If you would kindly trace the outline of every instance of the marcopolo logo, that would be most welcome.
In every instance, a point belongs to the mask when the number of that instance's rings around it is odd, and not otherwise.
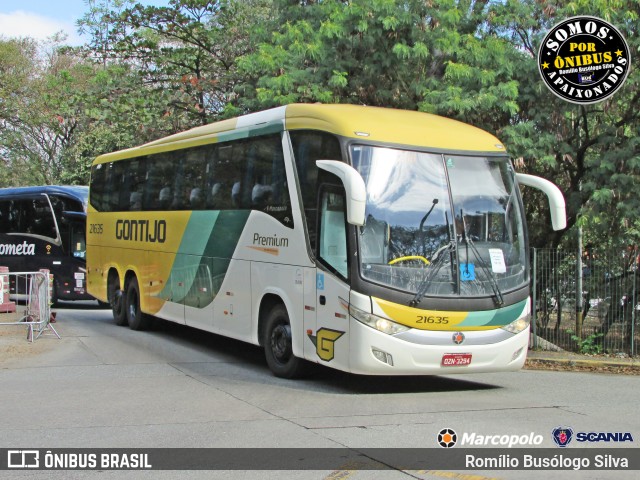
[[[444,448],[451,448],[458,444],[462,446],[481,446],[504,447],[510,448],[523,446],[538,445],[542,444],[543,440],[543,436],[532,433],[520,435],[514,434],[480,435],[474,432],[464,432],[461,437],[457,435],[455,431],[449,428],[445,428],[438,433],[437,440],[438,444]]]
[[[548,88],[557,96],[572,103],[587,104],[599,102],[613,95],[623,84],[629,72],[630,64],[630,51],[625,39],[614,26],[597,17],[579,16],[570,18],[554,26],[547,34],[543,40],[538,53],[538,65],[539,71]]]
[[[451,448],[455,446],[457,442],[457,435],[455,431],[449,428],[444,428],[438,433],[437,438],[438,443],[441,447],[446,448]]]

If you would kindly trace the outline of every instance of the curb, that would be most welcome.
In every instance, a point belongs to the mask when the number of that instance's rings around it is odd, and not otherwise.
[[[640,374],[640,361],[631,358],[618,360],[606,358],[588,358],[569,356],[562,357],[535,352],[529,352],[525,365],[525,367],[535,367],[535,363],[538,363],[550,366],[556,365],[566,367],[580,367],[594,369],[607,369],[611,370],[620,369],[628,369],[637,370]]]

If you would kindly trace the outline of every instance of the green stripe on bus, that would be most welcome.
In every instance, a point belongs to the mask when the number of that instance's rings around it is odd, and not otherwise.
[[[520,317],[523,311],[526,306],[527,300],[523,300],[523,301],[507,307],[499,309],[484,311],[479,311],[469,312],[464,321],[458,324],[459,327],[484,326],[502,326],[507,325]]]
[[[197,308],[204,308],[215,299],[229,267],[231,258],[246,224],[250,211],[199,211],[193,212],[183,235],[183,239],[172,268],[167,287],[161,292],[160,296],[173,302]]]
[[[223,132],[217,135],[216,143],[222,143],[237,140],[267,135],[284,131],[284,125],[280,122],[279,122],[266,125],[262,127],[236,130],[229,132]]]

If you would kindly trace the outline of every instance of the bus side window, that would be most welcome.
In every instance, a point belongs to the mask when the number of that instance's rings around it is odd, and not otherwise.
[[[127,174],[124,175],[124,181],[122,187],[122,195],[120,199],[120,210],[138,211],[142,210],[143,195],[146,176],[146,158],[142,157],[135,160],[119,163],[126,163],[126,170]]]
[[[69,227],[70,231],[69,238],[70,243],[69,248],[72,256],[76,258],[86,258],[86,244],[85,227],[83,222],[73,221],[69,221]]]
[[[12,219],[11,215],[12,201],[10,200],[4,200],[0,202],[0,233],[8,233],[12,232]]]
[[[48,202],[45,198],[24,200],[16,203],[20,204],[20,232],[47,237],[54,239],[57,238],[57,234],[53,217],[53,213]]]
[[[105,204],[105,193],[104,189],[106,181],[107,164],[99,164],[92,167],[91,174],[91,194],[90,198],[92,206],[98,211],[103,211],[106,209]]]
[[[203,190],[203,195],[205,203],[205,208],[215,210],[220,208],[221,200],[222,184],[217,176],[218,152],[218,147],[211,145],[204,148],[205,164],[205,177]]]
[[[250,191],[247,191],[252,169],[252,157],[254,154],[253,150],[246,141],[240,143],[234,144],[233,148],[232,165],[231,170],[235,173],[232,185],[232,208],[239,209],[245,209],[250,208]]]
[[[160,191],[163,187],[163,178],[160,169],[159,160],[154,159],[148,162],[143,198],[143,208],[146,210],[157,210],[158,208]]]
[[[185,205],[187,209],[196,210],[200,210],[204,208],[205,204],[204,180],[205,164],[204,148],[194,148],[187,151],[184,160],[184,169],[185,183],[184,187],[185,195]]]
[[[119,162],[112,162],[109,167],[108,178],[107,182],[108,186],[106,190],[108,198],[108,211],[125,211],[129,209],[130,193],[129,188],[125,186],[125,180],[128,185],[128,175],[129,161],[121,161]]]
[[[289,132],[295,158],[295,162],[307,227],[311,249],[315,253],[317,240],[316,230],[317,216],[318,185],[326,178],[324,170],[320,175],[315,162],[320,159],[331,160],[343,160],[340,144],[337,138],[333,135],[323,132],[304,130]]]
[[[343,193],[338,193],[337,189],[325,189],[321,194],[320,201],[319,238],[319,258],[344,278],[348,278],[348,268],[345,201]]]
[[[251,189],[250,200],[251,208],[258,210],[262,210],[271,200],[273,192],[273,186],[271,180],[272,160],[274,151],[270,147],[268,138],[267,139],[254,140],[250,149],[251,153],[250,160],[250,169],[249,173],[250,177],[249,184]]]
[[[215,175],[215,181],[211,187],[212,207],[219,210],[233,208],[233,187],[235,183],[232,166],[233,158],[233,146],[230,144],[222,144],[216,148],[216,153],[213,162],[213,171]]]

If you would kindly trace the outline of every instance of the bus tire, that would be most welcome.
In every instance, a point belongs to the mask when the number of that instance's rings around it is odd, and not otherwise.
[[[125,313],[125,305],[123,292],[119,287],[115,280],[109,281],[108,290],[108,297],[115,323],[119,326],[127,326],[127,317]]]
[[[148,328],[149,324],[149,317],[141,311],[140,304],[140,292],[138,282],[136,277],[132,277],[129,281],[127,285],[125,304],[125,308],[126,316],[129,326],[133,330],[144,330]]]
[[[306,361],[293,355],[291,330],[289,318],[287,311],[284,305],[280,304],[273,307],[268,314],[265,320],[265,324],[263,342],[267,364],[274,375],[278,377],[290,379],[302,376],[306,369]]]

